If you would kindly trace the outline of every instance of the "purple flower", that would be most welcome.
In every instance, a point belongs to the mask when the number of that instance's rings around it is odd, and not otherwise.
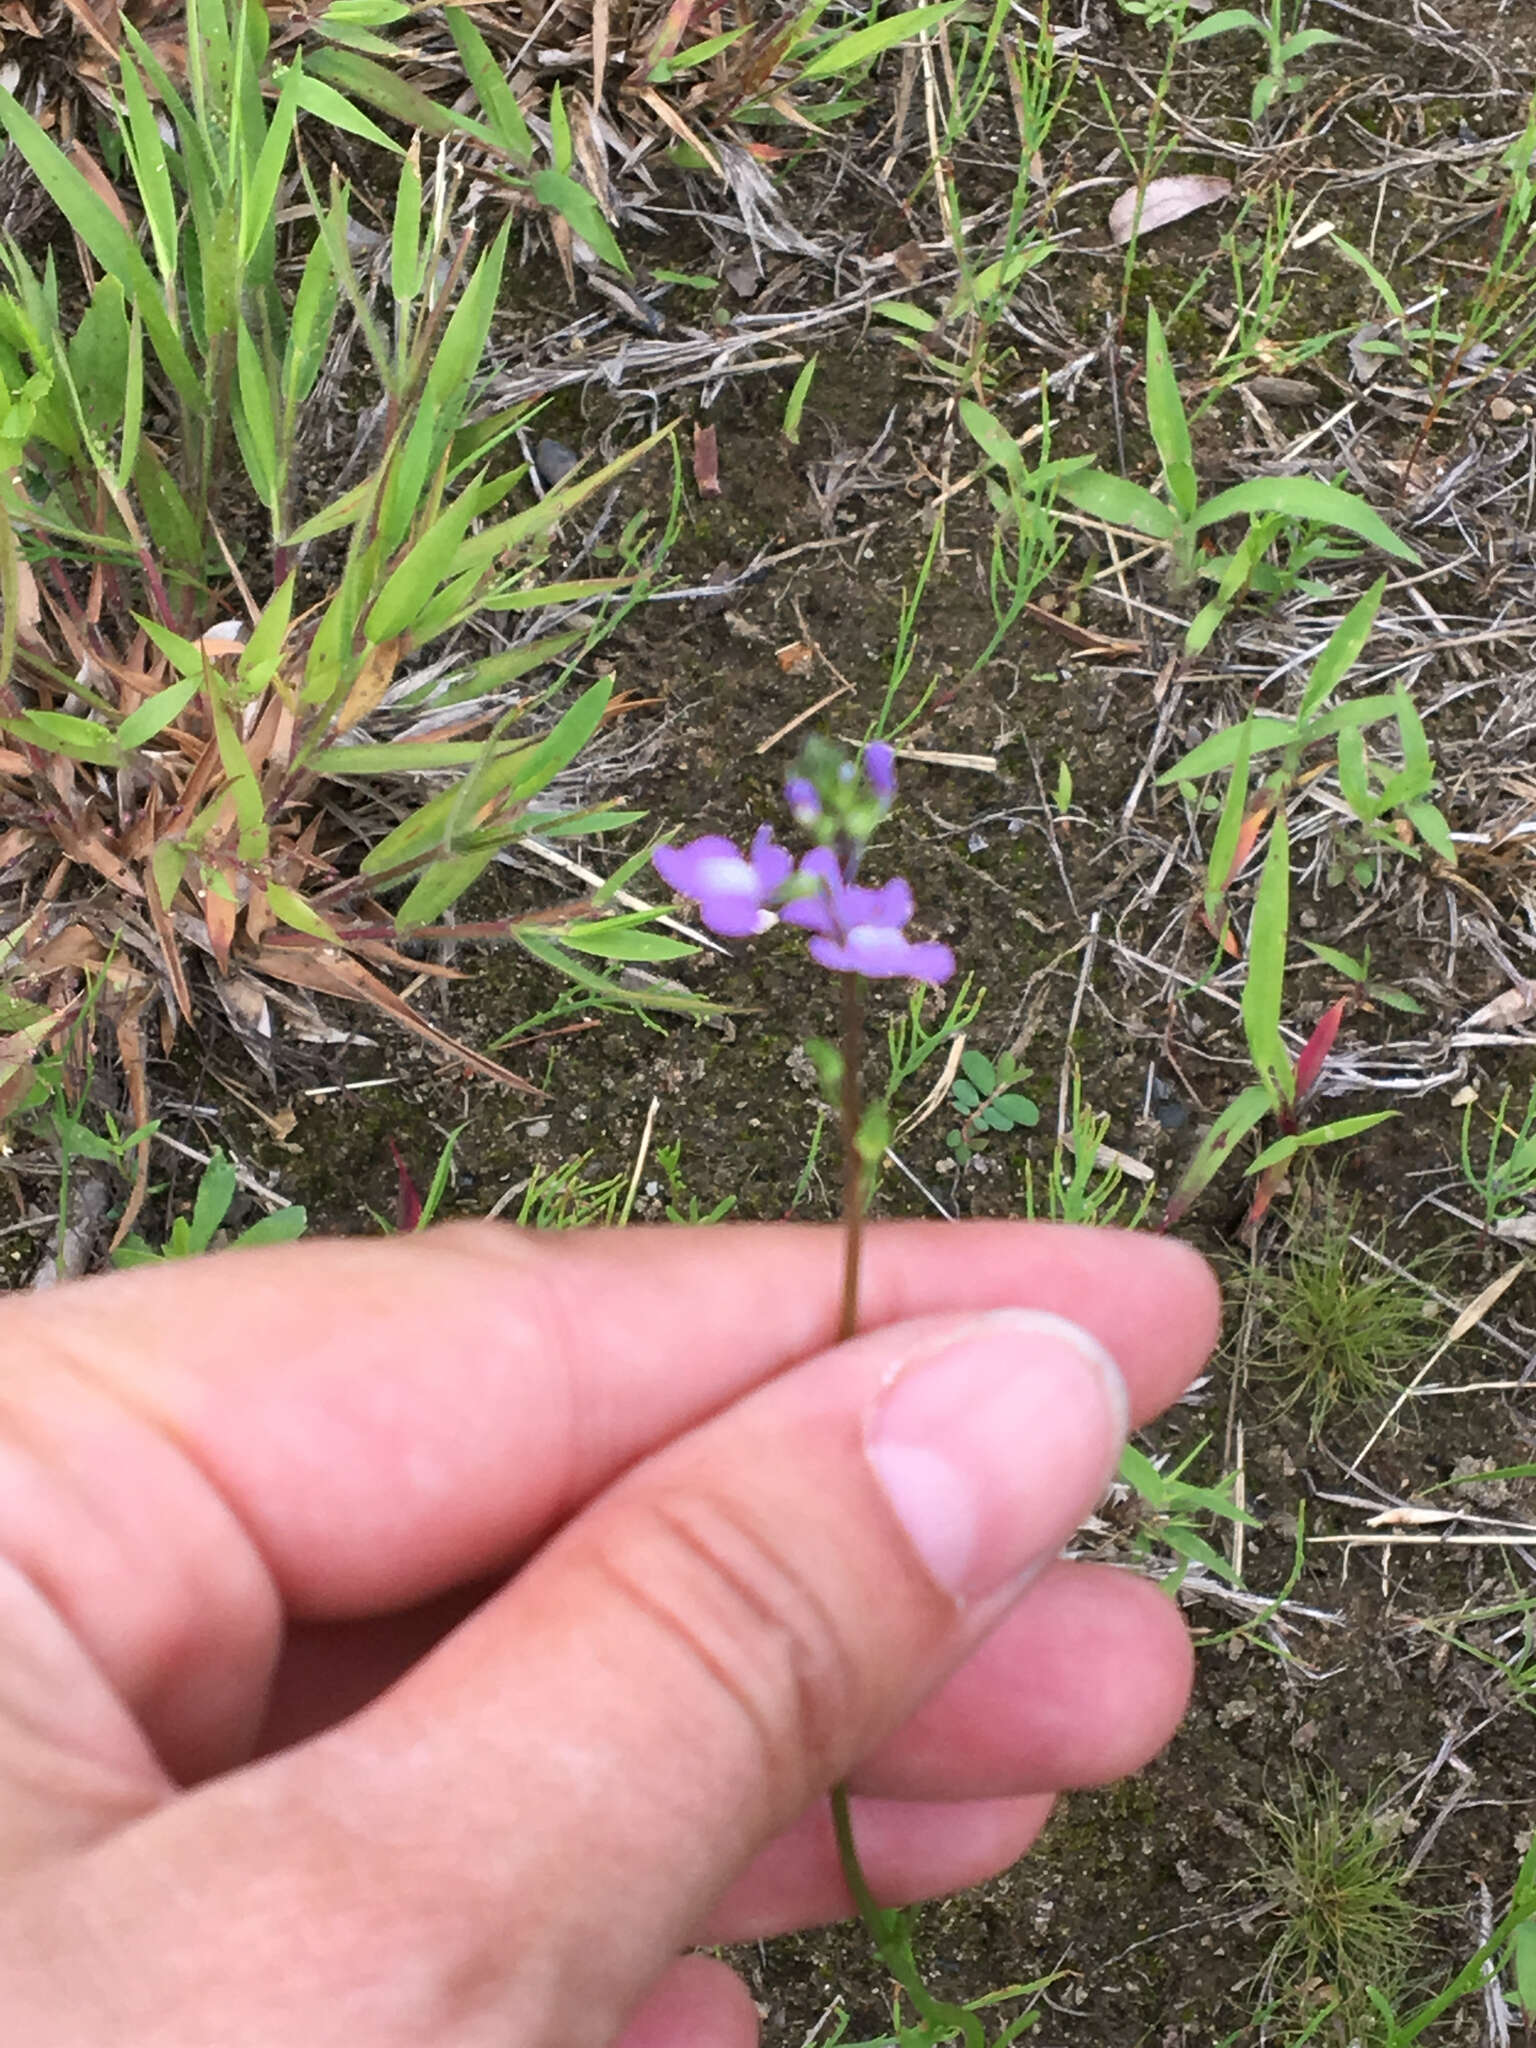
[[[873,742],[865,748],[862,757],[862,764],[866,778],[877,796],[887,805],[893,802],[896,789],[895,758],[893,749],[885,742]]]
[[[785,799],[797,824],[807,831],[821,819],[823,809],[820,797],[813,783],[806,777],[793,777],[784,786]]]
[[[698,903],[701,921],[709,929],[723,937],[748,937],[767,930],[775,920],[768,902],[789,879],[795,866],[789,852],[776,844],[770,826],[758,829],[747,854],[723,836],[707,835],[680,847],[660,846],[652,853],[653,864],[671,890]]]
[[[911,886],[898,876],[874,889],[845,881],[833,851],[821,847],[804,856],[797,873],[801,877],[813,877],[820,885],[816,894],[797,897],[783,906],[782,918],[811,932],[808,949],[814,961],[833,971],[863,974],[871,978],[906,978],[939,984],[953,976],[956,960],[948,947],[936,942],[912,942],[903,932],[915,909]]]

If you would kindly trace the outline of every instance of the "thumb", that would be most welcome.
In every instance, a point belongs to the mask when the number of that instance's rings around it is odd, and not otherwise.
[[[138,1879],[160,1867],[175,1888],[179,1954],[189,1954],[187,1915],[200,1911],[195,1865],[219,1842],[218,1910],[243,1919],[239,1951],[220,1956],[222,2010],[252,2015],[248,2032],[177,2035],[251,2044],[294,2036],[317,2048],[364,2039],[383,2048],[468,2048],[513,2039],[529,2048],[609,2043],[751,1858],[897,1726],[959,1663],[1092,1506],[1111,1475],[1125,1428],[1126,1396],[1117,1368],[1091,1337],[1052,1315],[1017,1310],[887,1327],[796,1367],[639,1464],[574,1518],[515,1578],[370,1709],[307,1746],[196,1793],[132,1829]],[[152,1996],[179,1998],[184,2030],[195,2004],[162,1982]]]

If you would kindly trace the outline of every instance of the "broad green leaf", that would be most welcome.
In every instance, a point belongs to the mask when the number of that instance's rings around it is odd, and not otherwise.
[[[116,766],[120,758],[120,747],[115,733],[95,722],[69,713],[37,710],[20,712],[0,719],[0,731],[45,750],[94,765]]]
[[[1025,466],[1018,442],[987,409],[971,399],[963,397],[959,401],[959,410],[963,424],[985,456],[1003,470],[1011,478],[1022,478]]]
[[[1140,485],[1101,470],[1087,469],[1063,477],[1058,486],[1060,496],[1080,511],[1160,541],[1172,541],[1181,530],[1181,523],[1174,510]]]
[[[1290,1102],[1294,1095],[1294,1076],[1291,1061],[1280,1034],[1286,952],[1289,933],[1289,834],[1283,809],[1274,815],[1270,840],[1250,920],[1246,977],[1242,993],[1242,1019],[1250,1056],[1259,1079],[1279,1100]]]
[[[250,480],[260,498],[277,517],[280,494],[276,425],[267,365],[244,319],[239,317],[236,332],[237,379],[236,402],[232,409],[232,422]]]
[[[123,138],[162,277],[168,282],[178,275],[177,207],[164,145],[150,101],[138,69],[129,55],[120,56],[120,77],[128,121]]]
[[[515,800],[524,801],[540,791],[571,762],[598,730],[613,694],[614,677],[607,675],[590,685],[544,738],[535,745],[520,768],[510,793]]]
[[[1299,31],[1284,40],[1278,53],[1280,65],[1283,69],[1292,58],[1305,54],[1311,49],[1340,42],[1344,39],[1333,32],[1314,28]]]
[[[343,779],[349,776],[372,777],[377,775],[434,772],[468,766],[485,755],[486,742],[470,740],[415,741],[342,743],[321,747],[310,757],[312,767],[329,777]],[[497,751],[499,759],[530,753],[535,742],[521,740]]]
[[[284,649],[291,620],[297,571],[291,572],[263,609],[239,658],[236,673],[241,684],[252,691],[265,687],[275,673]]]
[[[311,393],[325,359],[339,297],[329,246],[323,237],[317,237],[307,256],[293,306],[282,370],[282,389],[285,411],[294,412]]]
[[[1160,457],[1170,497],[1184,525],[1194,520],[1198,499],[1191,440],[1185,410],[1161,323],[1154,306],[1147,304],[1146,405],[1149,428]]]
[[[261,1245],[293,1242],[302,1237],[308,1227],[307,1209],[302,1205],[288,1205],[260,1219],[241,1232],[232,1242],[231,1248],[252,1247]]]
[[[1289,743],[1297,735],[1294,721],[1266,715],[1254,716],[1235,725],[1223,728],[1195,746],[1172,767],[1158,776],[1158,785],[1202,779],[1213,772],[1232,767],[1241,756],[1263,753]]]
[[[1298,714],[1298,727],[1304,730],[1361,654],[1369,639],[1386,585],[1386,579],[1382,576],[1357,602],[1335,630],[1314,665],[1304,690]]]
[[[595,197],[582,184],[563,171],[546,166],[535,172],[529,185],[535,202],[560,214],[575,232],[603,260],[628,277],[631,269]]]
[[[560,927],[560,943],[583,953],[620,961],[659,962],[691,956],[699,950],[696,946],[661,932],[640,927],[632,919],[616,919],[599,922],[582,922]]]
[[[409,892],[396,914],[396,927],[401,931],[434,923],[482,874],[495,858],[500,846],[496,843],[469,852],[442,857],[429,866]]]
[[[148,617],[134,613],[135,622],[142,627],[154,645],[167,657],[178,676],[201,681],[209,666],[203,650],[197,643]]]
[[[216,1149],[200,1177],[190,1226],[193,1251],[200,1252],[206,1250],[224,1219],[234,1198],[238,1184],[235,1170],[223,1152]]]
[[[937,317],[921,308],[906,301],[892,300],[876,305],[873,310],[877,316],[922,333],[932,333],[939,325]]]
[[[503,146],[486,126],[441,104],[399,76],[395,70],[353,50],[327,49],[313,52],[306,57],[305,74],[312,78],[321,76],[409,128],[436,136],[465,135],[500,154]]]
[[[801,68],[796,82],[802,84],[863,67],[894,46],[915,39],[949,19],[957,10],[962,0],[947,0],[947,4],[929,5],[895,11],[865,27],[848,33],[836,29]]]
[[[968,1048],[961,1057],[961,1068],[968,1080],[984,1095],[990,1092],[997,1084],[997,1076],[994,1064],[988,1057],[975,1048]]]
[[[1344,952],[1311,940],[1302,940],[1306,948],[1322,961],[1357,984],[1365,980],[1365,969],[1361,962]]]
[[[1448,824],[1439,808],[1430,802],[1413,802],[1406,806],[1405,814],[1417,833],[1438,857],[1450,865],[1457,865],[1456,847]]]
[[[175,683],[164,686],[150,696],[121,722],[116,735],[119,746],[127,753],[144,745],[173,721],[193,698],[201,684],[200,675],[184,675]]]
[[[318,939],[334,942],[336,937],[334,927],[297,892],[281,884],[270,882],[266,885],[267,901],[275,916],[286,926]]]
[[[83,421],[88,431],[99,438],[114,434],[123,425],[127,385],[130,330],[123,288],[117,278],[110,274],[99,279],[67,350],[68,370],[78,396]]]
[[[1268,34],[1266,24],[1250,11],[1243,9],[1224,9],[1210,16],[1184,32],[1181,40],[1186,44],[1195,43],[1236,30],[1249,29],[1263,36]]]
[[[1280,513],[1284,516],[1342,528],[1400,559],[1419,565],[1420,556],[1396,535],[1367,503],[1344,488],[1311,477],[1257,477],[1220,493],[1201,506],[1195,524],[1198,530],[1234,515]]]
[[[242,265],[249,265],[261,240],[272,232],[281,181],[288,162],[303,81],[301,52],[286,74],[249,182],[242,187],[240,198],[239,256]]]
[[[1232,762],[1232,770],[1212,844],[1204,897],[1206,912],[1214,926],[1221,919],[1223,926],[1226,892],[1232,880],[1232,869],[1246,812],[1250,775],[1250,762],[1254,722],[1251,716],[1237,728],[1238,747]]]

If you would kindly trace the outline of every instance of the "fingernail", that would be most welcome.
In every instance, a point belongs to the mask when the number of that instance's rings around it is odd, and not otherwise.
[[[1088,1333],[1050,1313],[1012,1310],[974,1318],[933,1345],[900,1361],[882,1389],[865,1429],[865,1452],[895,1514],[934,1581],[961,1603],[1004,1588],[1058,1549],[1109,1482],[1125,1436],[1127,1413],[1125,1387],[1113,1360]]]

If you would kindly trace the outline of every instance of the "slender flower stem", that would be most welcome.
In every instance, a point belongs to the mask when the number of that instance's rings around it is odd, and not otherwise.
[[[848,1787],[840,1782],[831,1789],[831,1809],[841,1868],[851,1896],[883,1962],[906,1995],[933,2042],[959,2037],[970,2048],[982,2048],[984,2032],[974,2015],[934,1999],[924,1983],[913,1956],[907,1916],[899,1910],[882,1908],[874,1897],[859,1858],[853,1832]],[[839,1336],[845,1342],[857,1334],[864,1211],[873,1176],[861,1154],[859,1142],[863,1111],[860,1070],[863,1044],[864,977],[850,972],[841,976],[840,1029],[841,1074],[840,1133],[843,1156],[842,1209],[845,1242]]]
[[[856,1335],[865,1196],[865,1172],[857,1141],[863,1111],[860,1080],[863,1033],[863,982],[857,973],[841,976],[841,1075],[840,1134],[843,1159],[842,1214],[844,1229],[844,1263],[839,1340],[847,1341]]]

